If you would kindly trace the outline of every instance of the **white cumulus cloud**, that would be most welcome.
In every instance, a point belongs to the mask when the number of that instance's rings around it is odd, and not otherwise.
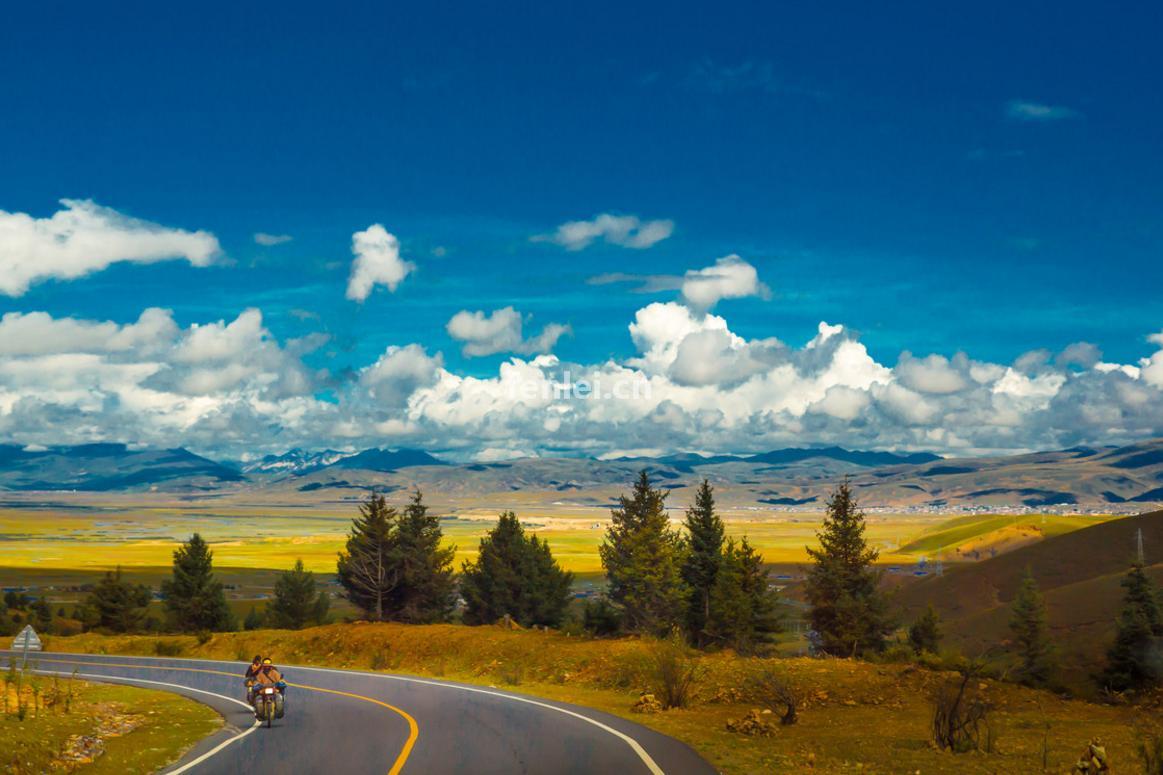
[[[377,284],[386,286],[393,293],[400,283],[416,268],[415,264],[401,258],[399,240],[379,224],[373,224],[365,230],[352,234],[352,251],[355,256],[351,269],[346,294],[347,299],[362,302],[366,300]]]
[[[735,254],[717,259],[713,266],[687,272],[681,286],[681,295],[695,309],[704,310],[712,308],[722,299],[741,298],[755,296],[766,298],[770,296],[770,290],[759,280],[756,268]]]
[[[35,283],[50,279],[73,279],[102,270],[115,263],[126,262],[146,264],[181,258],[198,267],[210,265],[221,252],[217,239],[210,232],[171,228],[127,216],[89,200],[61,199],[63,208],[47,218],[36,218],[25,213],[0,211],[0,295],[21,296]]]
[[[523,336],[523,317],[511,305],[491,312],[462,310],[454,315],[447,324],[446,330],[453,339],[464,343],[462,349],[463,354],[470,357],[489,355],[502,352],[508,352],[528,355],[549,352],[561,337],[571,332],[570,326],[554,323],[547,324],[538,336],[527,339]]]
[[[588,220],[571,221],[561,224],[554,233],[533,236],[533,241],[551,242],[572,251],[582,250],[600,238],[610,244],[635,249],[645,249],[671,236],[674,229],[673,221],[666,219],[649,220],[645,221],[634,215],[616,215],[605,213]]]
[[[263,246],[274,246],[286,243],[292,241],[292,236],[284,234],[274,234],[259,232],[253,235],[254,242]]]

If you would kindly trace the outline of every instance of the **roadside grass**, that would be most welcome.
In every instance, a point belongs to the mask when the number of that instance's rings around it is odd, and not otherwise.
[[[58,706],[41,707],[38,713],[30,709],[22,721],[13,713],[6,713],[0,720],[0,769],[10,774],[41,773],[54,770],[69,771],[82,767],[85,773],[109,774],[155,772],[178,758],[195,743],[222,726],[222,718],[211,709],[192,700],[169,693],[126,686],[100,684],[70,679],[57,679],[60,692],[71,692],[67,713],[62,700]],[[78,736],[100,736],[104,752],[94,759],[76,742]],[[54,685],[50,677],[29,677],[29,684],[35,680],[47,694]],[[9,710],[15,709],[15,697],[9,696]]]
[[[1089,739],[1100,735],[1119,772],[1135,772],[1138,742],[1162,726],[1157,710],[1097,705],[983,678],[979,687],[994,708],[989,719],[995,753],[953,755],[930,746],[931,694],[949,675],[907,664],[873,664],[848,660],[795,658],[775,659],[742,658],[729,653],[703,655],[690,707],[640,715],[630,710],[642,693],[659,691],[648,659],[655,642],[636,638],[597,640],[550,632],[450,625],[350,624],[301,630],[218,634],[202,646],[192,637],[165,637],[180,644],[182,656],[232,660],[254,653],[272,653],[280,663],[363,669],[375,668],[501,688],[595,708],[628,718],[688,743],[724,773],[814,772],[1041,773],[1044,741],[1049,772],[1067,772]],[[743,694],[750,677],[771,667],[783,673],[805,698],[796,725],[778,728],[771,737],[750,737],[726,731],[726,725],[758,707]],[[146,636],[89,636],[49,639],[46,647],[59,651],[152,655],[157,638]],[[777,719],[781,708],[760,709]]]

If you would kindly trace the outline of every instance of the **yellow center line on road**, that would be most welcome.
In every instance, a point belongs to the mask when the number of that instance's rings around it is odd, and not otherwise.
[[[399,775],[403,768],[413,749],[419,734],[418,724],[414,718],[404,710],[388,703],[366,696],[339,690],[288,682],[288,686],[360,700],[386,708],[401,716],[408,723],[409,735],[404,745],[389,771],[387,775]],[[159,665],[125,664],[83,660],[47,659],[36,659],[36,663],[51,663],[134,669],[146,668],[218,675],[238,678],[235,673],[208,669]]]

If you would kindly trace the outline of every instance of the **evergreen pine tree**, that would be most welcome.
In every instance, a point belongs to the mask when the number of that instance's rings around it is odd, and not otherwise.
[[[681,576],[684,549],[680,536],[669,528],[668,518],[664,507],[665,493],[651,487],[647,472],[643,470],[635,484],[632,497],[620,497],[620,508],[612,510],[612,524],[607,530],[599,551],[609,584],[608,598],[622,610],[622,625],[635,632],[663,635],[683,623],[688,595]]]
[[[865,520],[845,479],[828,499],[822,530],[817,533],[820,549],[806,548],[814,563],[807,576],[806,587],[812,628],[818,635],[821,649],[827,653],[842,656],[855,656],[883,650],[887,636],[893,629],[886,599],[879,589],[881,573],[873,567],[879,552],[868,547],[865,537]]]
[[[569,600],[569,591],[573,575],[562,570],[552,557],[548,544],[534,535],[527,535],[513,511],[500,514],[497,525],[481,540],[477,560],[464,563],[459,589],[466,602],[464,621],[469,624],[493,623],[507,614],[522,625],[559,626]]]
[[[1027,567],[1013,604],[1010,625],[1019,662],[1017,675],[1022,682],[1035,686],[1045,685],[1051,678],[1056,667],[1054,649],[1049,636],[1045,603],[1031,569]]]
[[[373,493],[359,507],[359,515],[354,519],[345,551],[340,553],[337,565],[337,575],[348,599],[364,612],[365,616],[373,621],[383,621],[388,610],[388,598],[400,582],[400,570],[396,561],[394,528],[398,515],[395,509],[387,505],[385,498],[381,494]]]
[[[276,581],[273,599],[267,605],[267,618],[271,627],[287,629],[300,629],[308,625],[321,623],[319,613],[320,600],[324,601],[322,615],[325,619],[327,599],[325,593],[317,590],[314,573],[305,569],[301,559],[298,559],[292,570],[282,573]]]
[[[120,633],[141,631],[145,626],[148,606],[151,598],[150,590],[145,585],[133,584],[123,579],[120,566],[113,572],[107,572],[101,581],[96,584],[88,595],[82,608],[82,619],[88,627],[99,628]]]
[[[233,629],[235,620],[227,604],[223,587],[214,575],[212,565],[213,554],[199,534],[195,533],[187,542],[179,547],[173,554],[172,578],[162,583],[162,592],[172,628],[181,631],[223,631]]]
[[[935,654],[939,651],[940,642],[943,636],[941,629],[941,619],[933,606],[929,605],[924,612],[910,627],[908,633],[909,644],[916,654],[929,653]]]
[[[686,512],[685,526],[688,534],[688,550],[682,571],[682,577],[689,590],[686,623],[687,630],[694,643],[700,647],[706,645],[708,637],[706,630],[710,614],[711,592],[715,585],[716,575],[723,560],[724,528],[723,522],[715,510],[713,489],[705,478],[696,494],[694,503]]]
[[[31,607],[31,622],[35,629],[41,632],[49,632],[51,629],[53,616],[51,607],[48,602],[44,597],[40,597]]]
[[[243,623],[243,630],[250,631],[262,628],[265,623],[265,616],[257,610],[256,607],[252,606],[245,617]]]
[[[763,565],[762,558],[745,537],[740,543],[730,537],[720,557],[720,564],[709,597],[708,617],[705,629],[707,642],[731,648],[742,654],[756,653],[771,640],[770,636],[779,630],[780,624],[777,612],[777,598],[769,587],[767,570]]]
[[[1117,621],[1116,639],[1108,651],[1107,664],[1102,680],[1104,685],[1117,691],[1138,690],[1157,685],[1163,680],[1163,617],[1160,612],[1158,592],[1141,563],[1135,563],[1122,582],[1125,592],[1123,608]]]
[[[398,563],[400,583],[389,593],[390,618],[409,623],[431,623],[447,620],[455,604],[454,594],[455,586],[453,563],[456,547],[441,548],[442,532],[438,516],[428,513],[428,507],[423,503],[421,491],[417,490],[398,518],[396,530],[396,559]]]

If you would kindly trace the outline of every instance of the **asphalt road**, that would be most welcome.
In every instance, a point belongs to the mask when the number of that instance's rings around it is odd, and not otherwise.
[[[256,726],[253,713],[244,704],[242,678],[246,663],[160,658],[43,653],[30,656],[30,667],[95,680],[126,683],[176,692],[210,705],[227,719],[225,729],[201,742],[167,772],[232,774],[260,769],[273,772],[356,775],[360,773],[474,773],[588,773],[697,775],[716,771],[685,744],[624,719],[587,708],[482,687],[400,675],[280,665],[289,683],[285,716],[270,729]]]

